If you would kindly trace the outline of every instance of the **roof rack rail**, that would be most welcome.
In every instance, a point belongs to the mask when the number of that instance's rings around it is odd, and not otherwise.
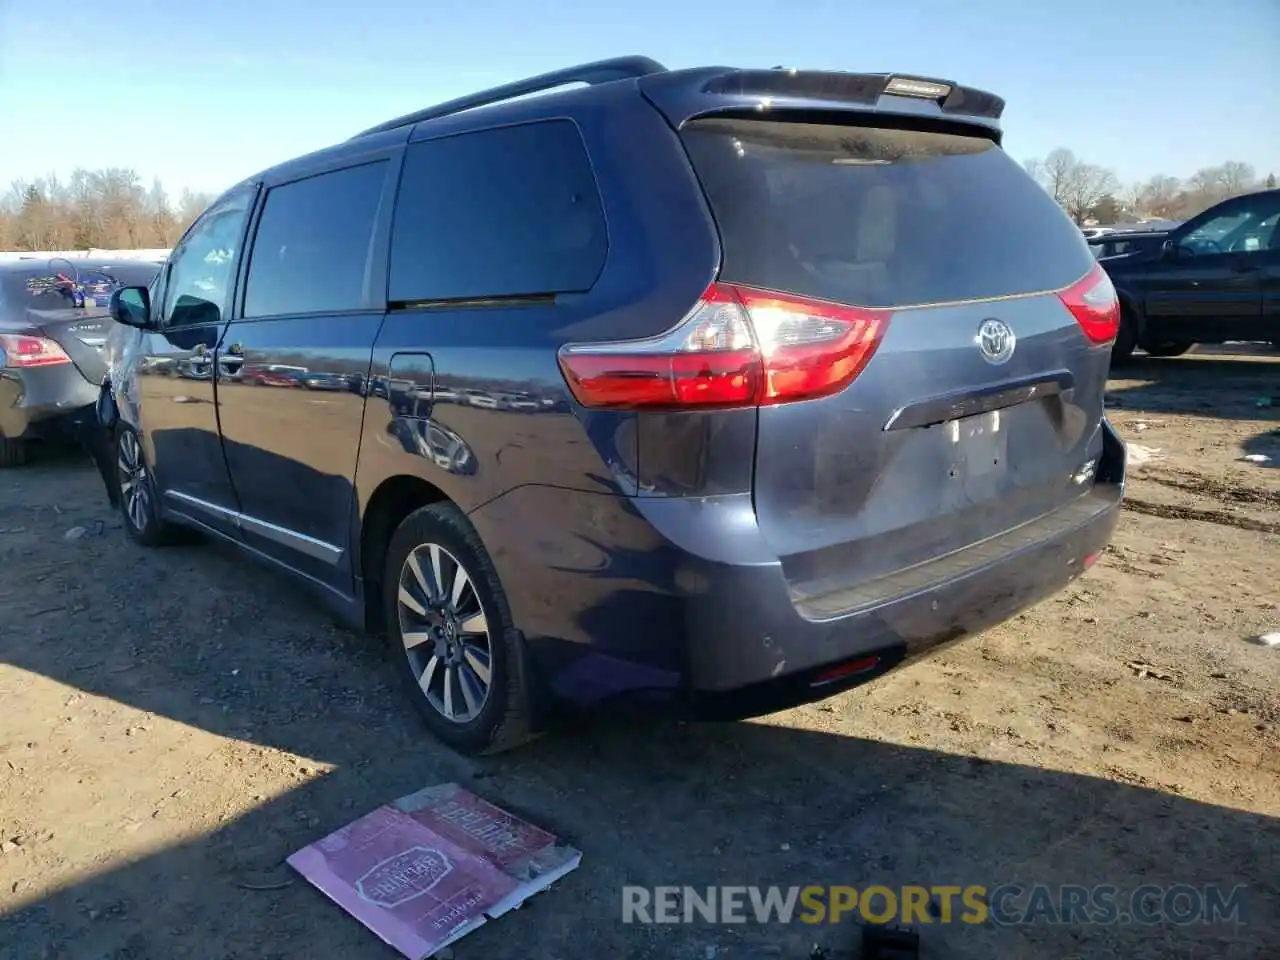
[[[666,67],[651,58],[640,56],[623,56],[570,67],[488,89],[398,117],[361,132],[354,139],[430,120],[575,83],[593,85],[624,79],[629,79],[667,71]]]

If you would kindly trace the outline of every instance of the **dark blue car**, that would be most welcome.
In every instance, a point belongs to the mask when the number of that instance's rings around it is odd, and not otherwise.
[[[252,177],[228,191],[191,227],[154,283],[117,294],[114,313],[134,339],[120,346],[101,405],[119,456],[118,494],[133,539],[164,544],[189,527],[226,539],[314,587],[348,622],[386,634],[414,701],[436,735],[461,751],[500,750],[538,731],[554,706],[623,698],[684,704],[698,715],[743,716],[827,695],[874,677],[927,649],[996,623],[1059,589],[1096,559],[1114,529],[1124,481],[1124,447],[1103,417],[1103,389],[1119,316],[1115,293],[1077,228],[1001,148],[999,97],[952,83],[905,76],[716,68],[670,71],[645,58],[622,58],[549,74],[411,114]],[[271,390],[247,377],[184,381],[155,373],[195,357],[232,358],[246,369],[292,364],[369,386],[349,391]]]

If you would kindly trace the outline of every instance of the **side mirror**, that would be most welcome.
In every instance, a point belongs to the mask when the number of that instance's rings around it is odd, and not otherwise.
[[[145,330],[152,329],[150,311],[149,292],[146,287],[133,286],[117,289],[112,293],[109,306],[110,315],[118,323]]]
[[[1165,260],[1174,260],[1178,259],[1179,253],[1179,248],[1175,240],[1167,239],[1162,244],[1160,251],[1161,258]]]

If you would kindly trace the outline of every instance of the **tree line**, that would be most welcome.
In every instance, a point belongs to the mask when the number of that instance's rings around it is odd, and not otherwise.
[[[184,190],[175,202],[157,179],[145,188],[137,172],[123,167],[98,170],[77,169],[65,181],[53,175],[29,181],[15,181],[0,198],[0,250],[18,251],[27,250],[145,249],[170,248],[213,198],[209,195]]]
[[[77,169],[64,181],[55,176],[14,182],[0,200],[0,250],[150,249],[171,247],[213,198],[187,189],[174,201],[157,179],[145,188],[137,172],[123,167],[98,170]],[[1078,224],[1094,218],[1103,225],[1147,218],[1186,219],[1229,197],[1276,185],[1275,173],[1260,178],[1252,166],[1235,160],[1199,170],[1185,180],[1162,174],[1124,186],[1110,169],[1085,161],[1068,148],[1057,148],[1044,157],[1026,161],[1025,168]]]
[[[1051,195],[1079,225],[1090,219],[1106,225],[1151,218],[1185,220],[1226,199],[1258,190],[1275,188],[1277,181],[1274,172],[1261,178],[1250,164],[1234,161],[1200,169],[1185,179],[1159,174],[1135,183],[1123,184],[1110,169],[1085,161],[1068,148],[1059,147],[1045,157],[1027,160],[1024,165],[1029,174]]]

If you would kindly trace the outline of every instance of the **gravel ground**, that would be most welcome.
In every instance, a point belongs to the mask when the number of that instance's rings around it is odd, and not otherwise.
[[[473,763],[434,745],[407,707],[375,641],[338,628],[287,581],[214,544],[148,552],[128,543],[91,466],[57,457],[0,476],[0,958],[391,958],[392,952],[282,866],[284,856],[380,803],[432,783],[455,780],[567,837],[584,851],[583,867],[545,894],[458,944],[456,957],[531,960],[805,958],[816,942],[838,958],[857,956],[853,925],[623,925],[620,887],[629,884],[1072,884],[1247,885],[1244,924],[920,926],[926,958],[1260,958],[1280,955],[1280,649],[1248,642],[1280,624],[1280,359],[1273,354],[1236,357],[1204,352],[1176,360],[1138,362],[1110,385],[1111,416],[1136,450],[1128,506],[1113,545],[1085,578],[1017,619],[852,693],[752,722],[711,726],[600,719],[546,737],[517,753]]]

